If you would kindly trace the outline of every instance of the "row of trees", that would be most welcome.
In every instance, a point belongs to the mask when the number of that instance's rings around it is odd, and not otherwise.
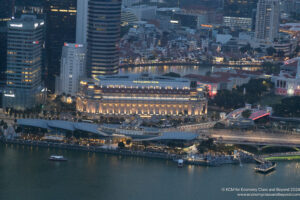
[[[273,107],[274,111],[274,115],[278,116],[287,117],[295,117],[300,118],[300,97],[298,96],[294,96],[296,97],[291,97],[282,99],[281,102],[282,103],[277,104],[274,106]]]
[[[248,42],[248,44],[240,48],[240,52],[244,54],[244,53],[253,54],[258,53],[262,53],[263,51],[262,49],[258,47],[259,48],[252,48],[250,44]],[[273,47],[268,47],[267,49],[266,47],[266,52],[268,56],[271,56],[284,57],[284,51],[280,50],[281,51],[275,51],[277,50]]]
[[[261,79],[252,79],[246,84],[244,84],[231,91],[227,90],[219,90],[216,96],[211,102],[213,104],[226,109],[235,109],[240,107],[244,107],[245,103],[249,103],[253,104],[258,102],[264,94],[271,91],[274,87],[273,83],[269,80]]]

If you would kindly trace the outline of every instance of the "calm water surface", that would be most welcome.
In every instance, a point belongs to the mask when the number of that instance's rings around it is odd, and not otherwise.
[[[300,185],[300,163],[296,162],[283,162],[279,163],[276,171],[268,175],[262,175],[253,172],[254,164],[245,164],[241,167],[238,165],[229,165],[221,167],[207,167],[185,166],[179,169],[174,162],[164,160],[116,156],[76,151],[59,150],[36,147],[27,147],[15,145],[6,145],[0,144],[0,200],[37,200],[70,199],[75,200],[79,199],[128,200],[138,200],[142,199],[147,200],[159,199],[186,200],[194,199],[213,200],[231,200],[236,199],[236,193],[225,192],[221,192],[221,187],[294,187]],[[68,158],[69,162],[52,162],[47,160],[48,156],[55,153],[62,154]],[[255,200],[260,199],[268,199],[256,197]],[[285,200],[294,198],[279,198]]]
[[[137,74],[144,73],[148,73],[160,75],[171,72],[173,72],[181,74],[182,76],[184,75],[193,73],[194,74],[199,74],[204,75],[209,71],[211,71],[212,67],[204,66],[147,66],[144,67],[134,67],[124,68],[120,68],[119,72],[122,74],[126,74],[130,73]]]

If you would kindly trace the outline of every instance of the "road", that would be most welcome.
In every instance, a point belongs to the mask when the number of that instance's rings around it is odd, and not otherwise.
[[[257,132],[251,131],[247,132],[233,131],[221,130],[217,131],[213,130],[209,130],[207,134],[204,135],[214,138],[218,142],[223,143],[244,144],[262,145],[283,146],[296,147],[300,147],[300,134],[274,134],[262,132]]]

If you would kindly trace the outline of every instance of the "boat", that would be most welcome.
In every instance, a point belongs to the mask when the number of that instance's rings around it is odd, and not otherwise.
[[[256,166],[254,169],[256,172],[264,173],[268,173],[274,170],[275,170],[275,169],[277,165],[275,162],[266,162],[262,163]]]
[[[178,167],[183,167],[183,161],[184,163],[183,159],[178,159],[177,161]]]
[[[51,155],[49,158],[49,160],[54,161],[67,161],[66,157],[65,159],[64,156],[60,155]]]

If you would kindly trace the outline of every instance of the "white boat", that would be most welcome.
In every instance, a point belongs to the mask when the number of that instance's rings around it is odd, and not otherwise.
[[[67,161],[66,157],[65,159],[64,156],[60,155],[51,155],[49,158],[49,160],[54,161]]]
[[[263,163],[259,165],[258,165],[253,169],[257,172],[264,173],[272,172],[271,171],[275,170],[275,169],[277,165],[275,162],[266,162],[264,163]]]
[[[177,161],[178,167],[183,167],[183,161],[184,163],[183,159],[178,159]]]

